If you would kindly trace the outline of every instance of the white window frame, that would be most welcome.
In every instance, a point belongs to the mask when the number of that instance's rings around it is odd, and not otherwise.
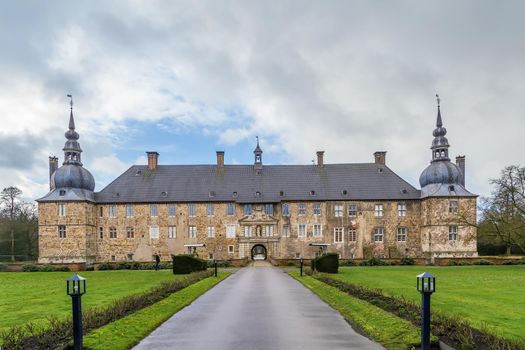
[[[357,242],[357,230],[352,228],[348,228],[347,231],[348,241],[351,242]]]
[[[128,218],[132,218],[134,215],[134,209],[132,205],[127,205],[126,208],[126,217]]]
[[[208,203],[207,206],[207,216],[212,217],[210,216],[214,216],[215,211],[214,204],[212,203]]]
[[[117,237],[117,228],[115,227],[110,227],[109,230],[109,238],[112,239],[116,239]]]
[[[158,217],[158,208],[157,204],[151,204],[150,207],[150,216],[153,217]]]
[[[105,207],[101,206],[99,208],[99,216],[101,219],[104,215],[104,208]]]
[[[289,224],[285,224],[284,226],[283,224],[282,232],[282,236],[285,237],[290,237],[290,230],[291,232],[290,226]]]
[[[274,214],[274,208],[273,204],[265,204],[264,210],[266,215],[271,216]]]
[[[322,237],[322,225],[320,224],[314,224],[313,227],[313,237]]]
[[[375,204],[374,207],[374,216],[377,217],[383,217],[384,215],[384,205],[382,204]]]
[[[246,225],[248,226],[244,226],[244,236],[247,237],[252,237],[253,232],[252,231],[252,226],[250,226]]]
[[[251,215],[253,212],[253,205],[251,204],[244,204],[243,210],[243,214],[246,215]]]
[[[458,200],[449,200],[449,213],[457,213],[459,209],[459,204]]]
[[[67,229],[66,225],[59,225],[57,229],[58,237],[59,239],[63,239],[67,238]]]
[[[188,228],[188,236],[190,239],[195,238],[197,238],[197,227],[194,225],[190,225]]]
[[[235,203],[228,203],[227,206],[227,216],[234,216],[235,214]]]
[[[297,234],[298,238],[306,238],[307,236],[307,225],[305,224],[298,224],[298,229]]]
[[[342,227],[334,227],[334,243],[343,243],[344,241],[344,228]]]
[[[315,202],[317,203],[313,203],[313,214],[317,216],[320,216],[322,214],[321,203]]]
[[[172,204],[168,205],[168,216],[171,217],[176,217],[176,204]]]
[[[334,204],[334,217],[342,217],[343,215],[343,205],[341,204]]]
[[[159,239],[160,234],[159,230],[159,226],[155,225],[153,225],[149,227],[149,233],[150,239]]]
[[[282,216],[290,216],[289,203],[283,203],[282,202],[281,211]]]
[[[298,212],[298,216],[305,216],[307,211],[307,204],[303,202],[297,204]]]
[[[126,235],[127,239],[134,239],[134,227],[128,226],[130,227],[126,227]]]
[[[196,217],[197,215],[197,209],[196,204],[188,204],[188,216],[191,217]]]
[[[236,229],[235,231],[236,225],[232,224],[228,224],[227,226],[226,224],[226,238],[235,238],[236,236]]]
[[[373,230],[373,234],[372,241],[375,243],[383,243],[384,241],[384,227],[375,227]]]
[[[168,226],[168,238],[171,239],[175,239],[177,236],[177,230],[175,225],[170,225],[172,226]]]
[[[207,237],[210,238],[215,238],[215,227],[213,226],[207,226]]]
[[[265,236],[270,237],[272,237],[274,232],[274,225],[265,225]]]
[[[67,213],[67,208],[65,203],[58,203],[58,216],[63,217],[65,217]]]
[[[449,225],[449,241],[457,241],[458,237],[458,226],[456,225]]]
[[[117,216],[117,207],[115,206],[109,206],[109,212],[108,217],[111,218],[116,218]]]
[[[355,204],[349,204],[348,207],[348,217],[357,217],[357,205]]]
[[[397,230],[397,241],[400,242],[406,242],[407,240],[408,233],[408,229],[405,227],[398,227]]]
[[[399,202],[397,206],[398,210],[398,217],[406,217],[407,211],[407,204],[404,202],[400,203]]]
[[[229,254],[233,254],[235,252],[234,249],[234,245],[228,245],[228,252]]]

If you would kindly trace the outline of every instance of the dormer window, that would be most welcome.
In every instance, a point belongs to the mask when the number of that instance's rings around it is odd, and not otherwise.
[[[342,195],[346,196],[348,194],[347,190],[342,190],[341,194],[342,192]]]
[[[317,193],[313,190],[310,191],[310,196],[315,196],[316,194]]]
[[[235,190],[232,194],[233,199],[234,198],[237,198],[238,196],[238,194]]]
[[[255,197],[260,197],[261,196],[261,192],[257,191],[255,193]]]
[[[284,195],[284,191],[280,191],[279,194],[280,197],[283,197]]]
[[[166,191],[162,191],[161,194],[162,197],[167,197],[168,193]]]
[[[65,190],[60,190],[59,192],[59,196],[65,196],[66,192]]]

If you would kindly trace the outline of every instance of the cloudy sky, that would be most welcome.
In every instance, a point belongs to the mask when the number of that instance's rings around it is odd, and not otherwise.
[[[418,176],[428,164],[436,111],[435,93],[441,94],[443,119],[451,146],[450,156],[467,155],[467,189],[484,196],[490,193],[489,178],[495,178],[504,165],[524,164],[525,38],[524,5],[522,1],[206,1],[35,1],[0,2],[0,187],[19,186],[28,200],[43,196],[48,190],[48,155],[57,155],[63,161],[62,148],[69,115],[67,93],[74,95],[76,124],[83,150],[83,165],[93,173],[99,190],[132,164],[145,164],[145,151],[159,151],[161,164],[203,164],[215,162],[215,150],[226,150],[226,163],[252,163],[256,135],[260,135],[264,164],[310,164],[317,150],[325,150],[325,162],[372,162],[374,150],[387,150],[387,165],[419,189]]]

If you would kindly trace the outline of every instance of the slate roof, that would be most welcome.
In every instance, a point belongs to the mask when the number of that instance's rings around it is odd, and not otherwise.
[[[397,200],[420,199],[420,192],[401,178],[386,166],[374,163],[363,164],[327,164],[323,167],[312,165],[265,165],[258,174],[253,165],[226,165],[222,168],[212,165],[160,165],[154,170],[149,170],[147,166],[137,165],[131,167],[101,191],[95,194],[95,201],[99,203],[142,203],[165,202],[225,202],[252,203],[275,203],[283,201],[368,200]]]

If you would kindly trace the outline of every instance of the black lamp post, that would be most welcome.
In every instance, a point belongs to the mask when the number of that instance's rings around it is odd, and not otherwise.
[[[302,256],[300,259],[300,276],[303,276],[304,260]]]
[[[77,274],[67,279],[67,283],[66,292],[72,299],[73,323],[74,350],[82,350],[83,348],[82,320],[81,303],[81,297],[86,291],[86,279],[82,277]]]
[[[430,297],[433,292],[435,292],[435,277],[427,272],[422,273],[424,274],[417,275],[417,289],[422,295],[422,310],[421,333],[421,350],[430,350]]]
[[[217,266],[218,268],[217,263],[217,262],[214,258],[213,262],[214,264],[214,276],[217,277]]]

